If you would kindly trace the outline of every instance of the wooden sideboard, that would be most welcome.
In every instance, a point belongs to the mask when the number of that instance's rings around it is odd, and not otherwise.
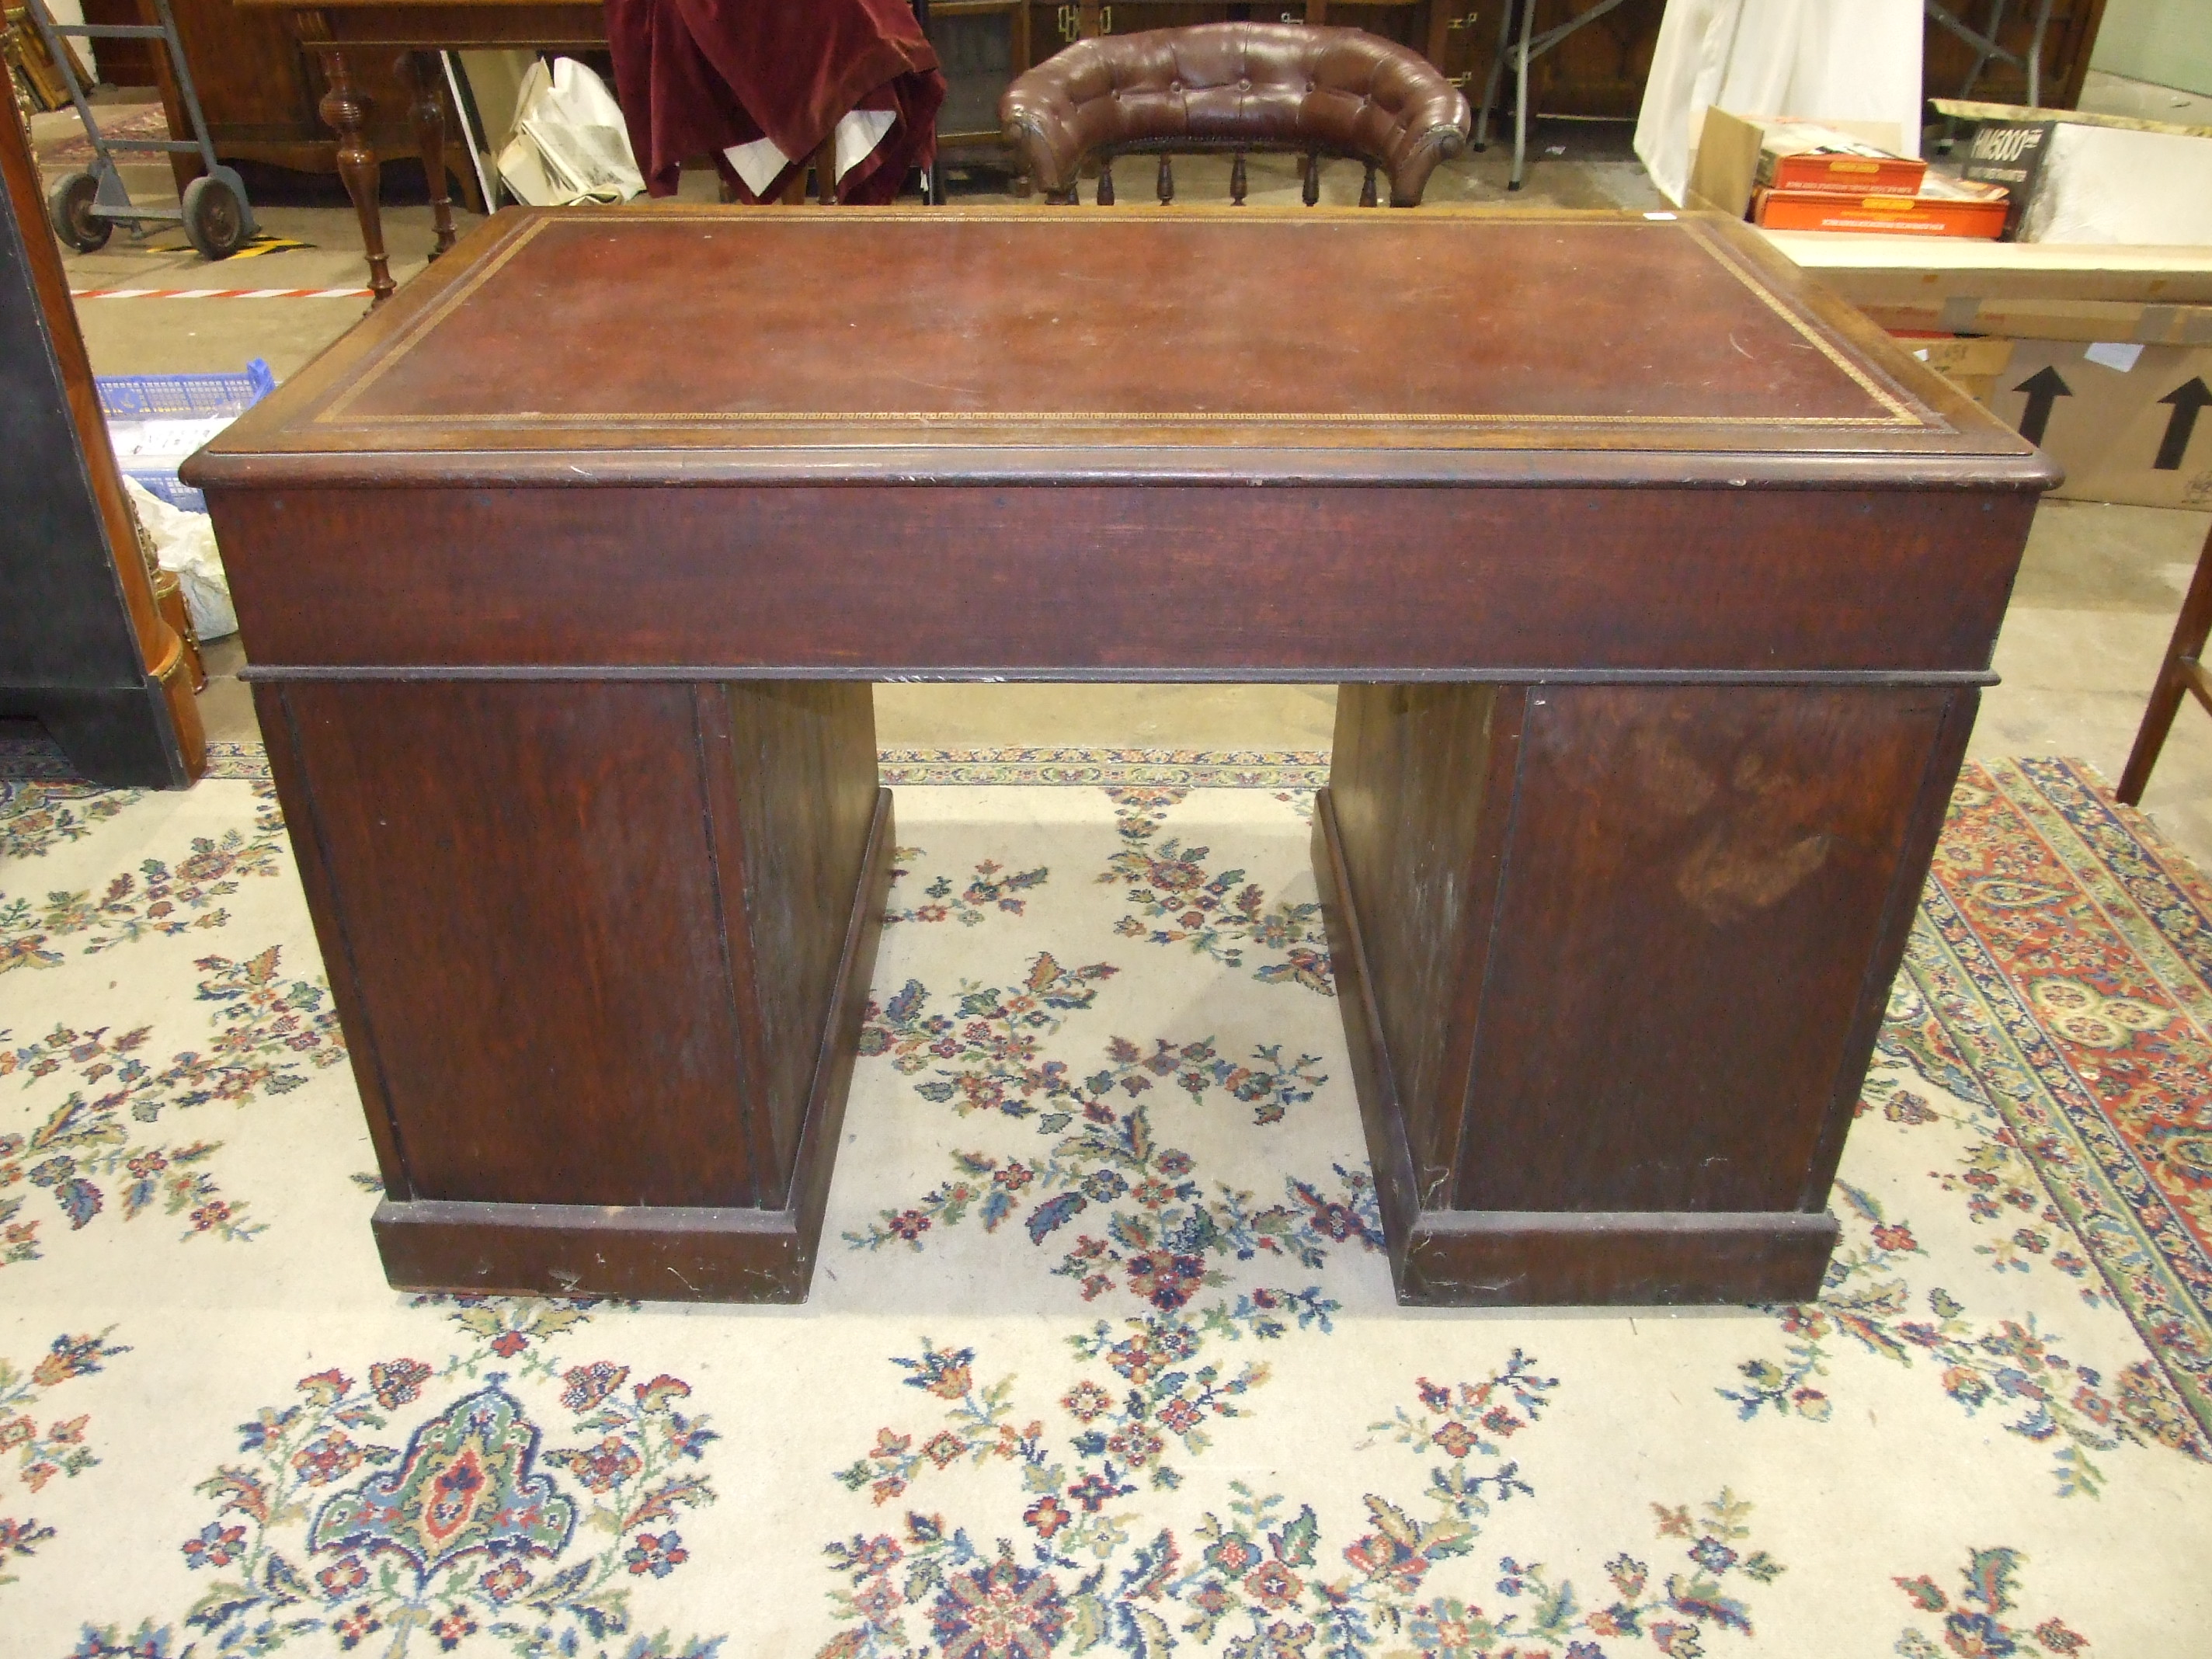
[[[876,780],[871,680],[1316,680],[1341,686],[1332,784],[1316,803],[1316,851],[1340,1002],[1401,1297],[1437,1303],[1802,1300],[1815,1296],[1838,1229],[1825,1206],[2048,463],[1734,222],[1703,216],[1304,210],[718,210],[664,206],[500,214],[193,460],[226,551],[273,767],[383,1173],[375,1231],[395,1285],[683,1297],[802,1297],[817,1242],[839,1129],[886,880],[891,804]]]

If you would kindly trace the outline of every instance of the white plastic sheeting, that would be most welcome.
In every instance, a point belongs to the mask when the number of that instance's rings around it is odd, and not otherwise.
[[[204,642],[236,632],[238,623],[209,514],[179,509],[149,492],[136,480],[126,477],[124,483],[140,521],[155,544],[159,568],[176,574],[195,635]]]
[[[1906,155],[1917,155],[1922,120],[1923,0],[1668,0],[1635,134],[1634,149],[1662,191],[1679,205],[1683,198],[1705,111],[1714,106],[1741,115],[1898,123]]]

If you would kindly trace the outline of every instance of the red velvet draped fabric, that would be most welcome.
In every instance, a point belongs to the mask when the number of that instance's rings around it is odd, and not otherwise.
[[[788,171],[757,198],[728,165],[721,152],[766,137],[801,167],[849,111],[892,110],[898,118],[871,153],[838,181],[840,200],[875,204],[892,200],[909,169],[933,161],[934,117],[946,88],[935,56],[905,0],[607,0],[606,15],[617,94],[651,195],[672,195],[684,160],[709,154],[744,200],[773,199],[789,177]]]

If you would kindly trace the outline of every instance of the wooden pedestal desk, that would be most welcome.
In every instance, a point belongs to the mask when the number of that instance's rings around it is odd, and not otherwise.
[[[204,452],[185,475],[206,490],[236,592],[264,731],[386,1185],[374,1230],[395,1285],[785,1300],[806,1292],[885,893],[892,805],[878,782],[869,683],[878,678],[1318,681],[1342,686],[1331,786],[1316,802],[1315,852],[1346,1027],[1401,1298],[1440,1304],[1787,1300],[1815,1295],[1837,1230],[1824,1207],[2037,499],[2055,475],[2037,453],[1727,221],[1698,216],[1176,209],[844,211],[634,209],[502,213]]]

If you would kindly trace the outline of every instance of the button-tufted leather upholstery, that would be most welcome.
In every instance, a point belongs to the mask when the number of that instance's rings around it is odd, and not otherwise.
[[[1389,174],[1392,206],[1417,206],[1433,168],[1465,148],[1471,118],[1465,97],[1421,57],[1403,47],[1358,29],[1237,22],[1100,37],[1079,42],[1014,80],[1000,101],[1002,131],[1034,183],[1053,200],[1070,200],[1085,160],[1134,150],[1286,149],[1361,158]]]

